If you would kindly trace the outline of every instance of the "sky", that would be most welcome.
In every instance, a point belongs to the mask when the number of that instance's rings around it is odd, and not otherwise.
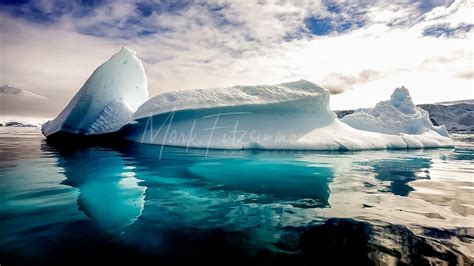
[[[0,0],[0,86],[7,85],[23,89],[48,98],[52,113],[60,111],[96,68],[124,46],[134,49],[143,62],[148,79],[148,88],[152,96],[168,91],[239,85],[273,84],[302,79],[308,80],[327,88],[332,93],[331,104],[332,109],[349,109],[372,106],[379,101],[387,99],[396,87],[404,86],[409,89],[416,104],[474,98],[474,59],[473,46],[474,1],[433,0],[423,1],[402,0],[398,1],[307,1],[262,0],[230,1],[225,0],[189,1],[60,0],[10,1]]]

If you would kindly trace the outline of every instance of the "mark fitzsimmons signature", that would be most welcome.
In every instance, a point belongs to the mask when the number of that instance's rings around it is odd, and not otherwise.
[[[227,147],[246,147],[252,143],[268,143],[273,142],[277,144],[286,142],[288,140],[293,141],[297,140],[301,136],[297,134],[291,134],[288,136],[278,131],[271,134],[257,130],[239,129],[240,119],[231,120],[233,125],[221,125],[222,118],[232,116],[252,115],[252,112],[236,112],[218,113],[204,116],[200,118],[193,119],[191,126],[187,128],[189,130],[177,130],[172,127],[175,117],[175,109],[167,114],[166,118],[158,125],[154,124],[154,116],[149,116],[139,142],[144,143],[154,143],[160,145],[159,159],[161,160],[165,145],[172,145],[185,147],[187,152],[192,148],[198,147],[206,149],[205,156],[208,156],[209,150],[213,141],[217,141]],[[212,126],[204,128],[196,129],[199,122],[205,121],[207,125],[210,122]],[[198,140],[198,135],[195,131],[203,131],[207,137],[204,141],[202,138]],[[222,139],[216,139],[216,131],[224,131],[219,135]],[[209,121],[208,119],[214,119]]]

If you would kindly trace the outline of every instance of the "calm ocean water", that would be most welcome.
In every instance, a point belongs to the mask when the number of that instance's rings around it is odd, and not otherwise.
[[[100,259],[124,263],[130,261],[164,265],[185,262],[225,265],[319,265],[344,263],[354,265],[389,264],[472,264],[474,259],[474,148],[470,139],[453,149],[340,152],[220,151],[195,150],[128,143],[118,145],[60,148],[47,144],[37,128],[0,128],[0,265],[92,263]],[[456,136],[461,141],[467,138]]]

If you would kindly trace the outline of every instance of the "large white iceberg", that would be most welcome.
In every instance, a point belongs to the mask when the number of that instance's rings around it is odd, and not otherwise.
[[[116,131],[125,124],[129,122],[137,108],[148,99],[147,81],[144,69],[142,65],[141,60],[137,58],[135,51],[125,47],[94,71],[94,72],[61,113],[53,120],[49,121],[43,125],[42,129],[43,133],[47,137],[56,133],[68,133],[80,135],[90,135],[108,133]]]
[[[303,80],[275,85],[243,86],[170,92],[159,95],[147,101],[147,82],[143,66],[132,50],[125,48],[113,56],[96,70],[57,118],[43,125],[43,134],[49,138],[56,133],[65,133],[84,136],[97,135],[119,131],[119,136],[136,142],[197,148],[240,149],[287,149],[310,150],[352,150],[398,148],[453,147],[453,142],[448,136],[445,128],[433,126],[427,113],[413,104],[407,90],[402,88],[396,90],[389,101],[380,103],[372,110],[362,111],[346,117],[342,123],[329,108],[330,92],[313,83]]]
[[[380,133],[369,126],[366,131],[358,129],[341,122],[329,108],[329,95],[328,91],[308,81],[301,80],[277,85],[253,86],[237,86],[229,88],[207,89],[164,93],[153,98],[142,105],[135,114],[135,123],[125,126],[124,131],[125,137],[130,140],[143,143],[189,147],[195,148],[240,149],[287,149],[310,150],[351,150],[397,148],[452,147],[454,142],[440,129],[438,133],[430,122],[419,124],[416,120],[417,131],[406,132],[413,121],[406,121],[397,114],[390,116],[382,116],[378,122],[383,123],[385,118],[391,118],[385,122],[389,125],[395,121],[404,120],[399,123],[400,128],[393,126],[389,132]],[[409,113],[411,99],[407,98],[402,109]]]

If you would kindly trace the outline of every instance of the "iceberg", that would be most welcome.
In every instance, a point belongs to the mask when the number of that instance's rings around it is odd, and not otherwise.
[[[94,135],[114,132],[130,121],[138,107],[148,99],[147,80],[144,69],[140,59],[136,56],[136,52],[128,48],[124,47],[107,61],[97,68],[61,113],[53,120],[47,122],[43,125],[42,130],[43,134],[48,137],[57,133],[62,133],[80,135]]]
[[[347,150],[436,147],[453,147],[454,143],[449,137],[445,127],[434,126],[427,112],[415,106],[406,88],[397,88],[390,100],[379,103],[372,109],[359,111],[346,117],[341,121],[329,107],[330,95],[328,90],[306,80],[302,80],[274,85],[243,86],[167,92],[148,100],[147,81],[143,66],[133,50],[124,47],[96,70],[66,107],[55,119],[44,124],[42,128],[43,133],[48,139],[60,133],[75,136],[99,136],[109,133],[116,133],[114,138],[124,139],[141,143],[209,149],[270,149],[293,150]]]
[[[142,143],[210,149],[270,149],[293,150],[349,150],[403,148],[449,147],[453,147],[454,143],[440,127],[434,127],[426,114],[414,107],[407,90],[396,90],[392,99],[400,112],[395,113],[389,108],[380,108],[379,120],[365,120],[367,128],[354,127],[340,121],[329,107],[329,92],[324,88],[305,80],[274,85],[248,86],[237,86],[229,88],[217,88],[186,91],[169,92],[157,96],[144,103],[134,115],[134,122],[122,128],[125,139]],[[390,131],[376,130],[382,128],[384,124],[389,125]],[[411,113],[414,118],[419,116],[419,119],[410,119],[404,116]],[[401,95],[400,91],[408,95]],[[388,105],[381,102],[381,106]],[[387,111],[393,115],[386,115]]]
[[[380,102],[373,108],[369,109],[361,109],[352,114],[345,116],[341,121],[357,129],[388,134],[402,134],[421,135],[427,132],[435,132],[442,136],[448,137],[448,133],[445,126],[434,126],[429,116],[428,112],[419,107],[414,104],[408,90],[404,87],[395,89],[389,100]]]

